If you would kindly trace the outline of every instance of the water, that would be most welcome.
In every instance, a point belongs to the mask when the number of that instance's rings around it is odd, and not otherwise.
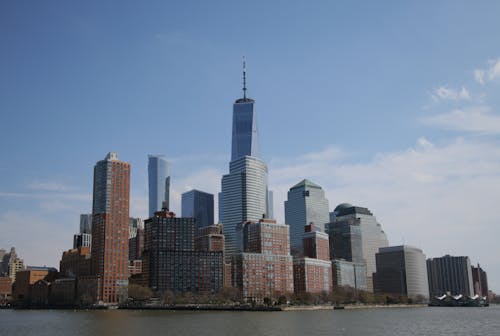
[[[436,307],[414,308],[389,308],[325,311],[259,312],[198,312],[176,311],[126,311],[110,310],[106,311],[34,310],[19,311],[9,310],[0,310],[0,335],[18,336],[103,335],[144,335],[148,336],[165,335],[207,335],[212,336],[235,335],[239,336],[278,335],[294,336],[299,335],[368,335],[372,336],[413,335],[500,335],[500,306],[492,306],[487,308],[440,308]]]

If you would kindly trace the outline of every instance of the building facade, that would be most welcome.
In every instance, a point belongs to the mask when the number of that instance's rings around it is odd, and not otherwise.
[[[89,247],[85,246],[63,252],[63,254],[60,263],[60,274],[64,277],[71,278],[75,278],[83,276],[87,276],[91,274],[91,252]]]
[[[372,275],[376,272],[376,260],[375,256],[381,248],[388,246],[388,241],[385,233],[371,212],[366,208],[355,206],[345,203],[339,205],[335,208],[332,222],[327,225],[327,230],[330,240],[330,253],[332,259],[342,259],[356,263],[365,263],[367,272],[366,276],[367,280],[367,287],[368,291],[373,292],[374,288]]]
[[[309,224],[304,227],[303,237],[304,257],[294,256],[293,262],[294,276],[294,290],[296,294],[309,293],[329,293],[332,289],[332,272],[331,263],[329,259],[329,248],[328,235],[315,229],[314,224]]]
[[[430,296],[441,296],[449,292],[452,295],[463,295],[470,296],[474,295],[474,291],[471,264],[469,257],[465,256],[456,256],[444,255],[446,256],[435,258],[431,258],[427,260],[427,265],[429,288]]]
[[[180,292],[215,293],[222,289],[224,277],[223,272],[223,251],[210,251],[207,245],[207,250],[195,250],[195,240],[196,224],[194,218],[175,217],[175,214],[166,209],[155,213],[154,217],[145,220],[145,244],[143,256],[143,269],[148,285],[153,291],[160,293],[165,291]]]
[[[214,224],[214,195],[194,189],[189,191],[182,194],[182,202],[181,206],[182,210],[182,217],[191,217],[196,219],[196,223],[198,228],[212,225]]]
[[[224,228],[225,242],[225,253],[228,260],[243,250],[242,242],[241,226],[244,221],[257,221],[262,218],[269,218],[269,209],[270,195],[268,191],[268,172],[266,164],[259,157],[259,149],[256,116],[254,109],[255,101],[246,97],[246,69],[243,74],[244,79],[243,98],[237,99],[233,106],[233,117],[232,138],[231,161],[229,165],[229,174],[222,176],[221,191],[219,198],[219,219]]]
[[[329,206],[328,201],[325,197],[324,190],[318,185],[310,181],[305,179],[293,186],[288,192],[287,199],[285,202],[285,221],[290,227],[290,231],[291,251],[293,255],[303,255],[303,242],[302,237],[304,226],[312,223],[321,230],[325,229],[325,224],[329,223]]]
[[[367,291],[366,271],[366,267],[365,263],[354,262],[338,259],[335,260],[332,260],[332,283],[333,287],[343,287],[347,286],[353,288],[357,290]]]
[[[472,275],[474,291],[474,294],[478,295],[482,297],[487,297],[488,295],[489,290],[487,277],[487,273],[481,268],[479,264],[478,263],[477,267],[473,266],[471,266]]]
[[[262,302],[266,297],[271,298],[277,298],[281,295],[293,293],[294,289],[293,282],[293,259],[289,252],[289,225],[279,224],[274,220],[266,219],[261,219],[258,221],[253,221],[245,222],[242,229],[244,251],[236,255],[234,259],[232,274],[233,280],[233,285],[239,289],[244,300],[251,301]]]
[[[99,287],[98,300],[107,303],[114,303],[118,302],[121,289],[128,285],[128,265],[129,211],[130,187],[130,163],[119,161],[117,153],[108,153],[105,159],[96,163],[94,170],[92,236],[91,270],[93,275],[98,276],[102,283]]]
[[[149,196],[149,217],[152,217],[156,211],[161,211],[165,203],[166,208],[169,208],[170,192],[170,164],[163,155],[148,155],[148,174]]]
[[[403,295],[413,299],[419,299],[423,300],[429,298],[429,288],[425,256],[421,249],[405,245],[380,248],[376,256],[376,273],[373,274],[374,287],[376,293],[390,294],[395,295]]]

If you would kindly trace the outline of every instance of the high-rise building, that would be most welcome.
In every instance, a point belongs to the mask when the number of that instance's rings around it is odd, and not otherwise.
[[[487,297],[489,289],[488,286],[487,273],[481,268],[479,264],[478,263],[477,267],[473,266],[471,266],[473,282],[474,292],[474,294],[478,295],[482,297]]]
[[[243,298],[248,301],[253,301],[262,302],[265,297],[276,298],[281,295],[292,293],[294,289],[293,284],[293,262],[292,257],[289,252],[289,226],[284,224],[278,224],[275,220],[267,219],[261,219],[258,221],[253,221],[245,222],[242,227],[243,244],[244,248],[242,253],[238,253],[234,258],[233,269],[232,273],[234,286],[240,290]]]
[[[128,283],[128,254],[129,218],[130,170],[130,163],[119,161],[117,153],[108,153],[105,159],[97,162],[94,168],[92,235],[92,245],[91,264],[92,274],[98,277],[101,282],[97,299],[107,303],[118,302],[121,291]]]
[[[78,233],[80,234],[75,234],[73,237],[73,248],[76,249],[82,247],[87,247],[91,248],[92,242],[92,235],[87,233]]]
[[[169,212],[166,208],[162,211],[156,212],[154,217],[145,220],[145,244],[143,256],[143,271],[146,277],[146,282],[153,291],[160,293],[165,291],[182,292],[214,293],[220,290],[223,284],[223,251],[206,249],[200,250],[195,250],[195,238],[196,224],[194,218],[175,217],[175,213]]]
[[[214,195],[199,190],[193,189],[182,194],[182,217],[188,217],[195,218],[198,229],[199,228],[212,225],[214,224]]]
[[[328,201],[325,197],[324,190],[318,185],[306,179],[305,179],[292,187],[288,192],[287,200],[285,202],[285,220],[286,224],[290,225],[290,231],[291,251],[293,255],[303,255],[302,234],[305,226],[311,223],[322,230],[329,221],[329,209]]]
[[[91,234],[92,232],[92,214],[81,214],[80,217],[80,234]]]
[[[380,248],[376,256],[376,271],[373,275],[374,288],[376,293],[380,293],[398,295],[403,295],[413,299],[426,300],[429,296],[429,291],[425,256],[421,249],[405,245]]]
[[[303,236],[304,257],[295,256],[293,261],[294,277],[294,287],[295,293],[299,294],[307,292],[312,293],[330,292],[332,289],[332,269],[329,257],[329,246],[327,234],[316,230],[313,224],[305,225]]]
[[[148,171],[149,193],[149,217],[153,217],[156,211],[161,211],[164,205],[169,209],[170,189],[170,163],[161,155],[148,155]]]
[[[456,256],[444,255],[446,256],[435,258],[431,258],[427,260],[427,265],[429,288],[430,296],[441,296],[449,292],[452,295],[463,295],[472,296],[474,292],[471,264],[469,257],[465,256]]]
[[[327,224],[327,229],[330,239],[330,255],[332,259],[343,259],[347,261],[358,263],[365,263],[367,272],[367,287],[368,291],[373,292],[373,283],[372,274],[377,271],[375,256],[379,249],[388,246],[388,241],[385,233],[371,212],[366,208],[355,206],[345,203],[337,206],[334,211],[333,222]]]
[[[3,274],[11,279],[12,283],[14,283],[16,279],[16,273],[24,269],[24,264],[23,260],[19,258],[14,247],[11,247],[10,252],[6,254],[4,249],[4,254],[2,259],[0,272],[0,276]]]
[[[141,218],[132,218],[132,216],[129,220],[129,238],[131,238],[136,237],[138,230],[144,229],[144,224]]]
[[[258,134],[254,107],[255,101],[246,96],[246,69],[244,64],[243,79],[243,98],[237,99],[233,106],[232,150],[231,161],[229,165],[229,174],[222,176],[221,191],[219,198],[219,219],[223,226],[225,238],[225,253],[228,259],[242,251],[242,243],[241,226],[244,221],[257,221],[262,218],[268,218],[270,197],[268,190],[267,166],[259,157]]]

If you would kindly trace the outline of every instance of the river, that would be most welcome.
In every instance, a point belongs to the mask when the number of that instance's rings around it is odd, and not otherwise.
[[[368,335],[372,336],[431,335],[445,336],[450,335],[500,335],[500,306],[493,306],[485,308],[446,308],[434,307],[412,308],[385,308],[342,310],[267,312],[202,312],[180,311],[130,311],[116,310],[84,311],[62,310],[0,310],[0,336],[24,336],[123,335],[144,335],[148,336],[165,335],[207,335],[211,336],[234,335],[238,336],[277,335],[295,336],[302,335]]]

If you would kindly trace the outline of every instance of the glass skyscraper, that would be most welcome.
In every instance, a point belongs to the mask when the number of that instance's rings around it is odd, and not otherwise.
[[[305,226],[313,222],[316,228],[324,229],[325,224],[329,223],[329,207],[328,200],[325,198],[324,191],[320,186],[306,179],[300,182],[291,188],[288,192],[287,200],[285,202],[285,223],[290,225],[290,237],[292,254],[300,256],[303,252],[303,245],[302,238]]]
[[[189,191],[182,194],[182,217],[196,218],[196,222],[197,228],[205,227],[214,224],[214,196],[215,195],[194,189]]]
[[[375,256],[379,249],[388,246],[388,241],[385,233],[371,212],[366,208],[354,206],[346,203],[342,203],[336,207],[332,217],[333,221],[327,225],[326,229],[330,239],[330,254],[333,259],[344,259],[353,262],[362,262],[366,264],[366,269],[367,287],[369,291],[373,291],[373,280],[372,276],[376,269],[376,265]]]
[[[148,170],[149,192],[149,217],[153,217],[155,211],[160,211],[163,207],[163,202],[165,202],[166,207],[169,208],[170,172],[170,163],[161,155],[148,155]]]
[[[229,257],[242,250],[241,233],[238,229],[244,221],[256,221],[269,215],[270,196],[268,192],[267,179],[267,165],[259,158],[258,133],[254,108],[255,100],[246,97],[246,71],[244,63],[243,80],[244,78],[243,98],[237,99],[233,106],[232,151],[229,173],[222,177],[221,193],[219,195],[219,219],[223,225],[223,230],[225,237],[225,255]]]

